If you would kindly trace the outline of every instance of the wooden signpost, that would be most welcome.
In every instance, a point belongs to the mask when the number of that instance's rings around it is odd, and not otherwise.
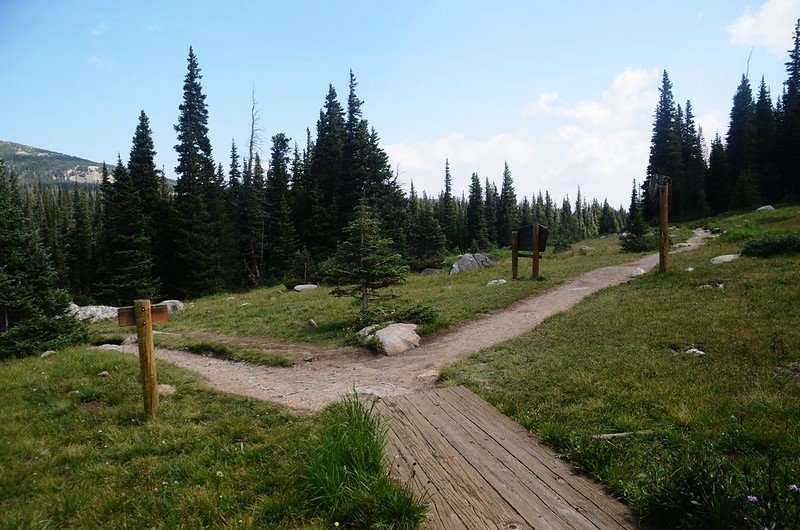
[[[659,225],[660,229],[659,248],[659,272],[663,273],[667,272],[668,266],[669,233],[668,220],[669,195],[670,177],[662,175],[653,175],[652,180],[655,184],[659,193]]]
[[[118,322],[120,326],[136,326],[143,391],[145,416],[152,417],[156,412],[159,404],[153,335],[153,323],[163,323],[168,321],[168,307],[164,304],[151,305],[150,300],[136,300],[133,307],[123,307],[118,309]]]
[[[512,267],[512,279],[518,279],[518,257],[532,258],[532,276],[535,280],[539,275],[539,262],[541,258],[540,252],[544,252],[547,244],[548,232],[546,227],[538,224],[534,224],[521,227],[516,231],[511,231]]]

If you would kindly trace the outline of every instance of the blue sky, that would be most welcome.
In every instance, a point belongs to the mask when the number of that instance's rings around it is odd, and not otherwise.
[[[794,23],[800,15],[800,0],[487,2],[365,1],[140,2],[0,0],[0,52],[2,56],[0,138],[95,160],[113,162],[119,152],[126,161],[140,109],[150,116],[158,162],[171,175],[176,162],[174,125],[177,121],[188,47],[193,45],[202,71],[215,159],[227,165],[231,139],[243,150],[248,134],[251,91],[255,90],[266,153],[271,135],[282,131],[304,146],[306,126],[313,131],[329,82],[345,103],[349,68],[355,71],[366,118],[376,128],[405,188],[412,179],[418,189],[437,194],[442,186],[445,157],[450,159],[455,193],[466,189],[472,171],[499,184],[504,161],[509,162],[519,199],[542,188],[558,199],[581,188],[584,195],[627,205],[632,179],[641,180],[646,169],[652,119],[662,70],[668,70],[678,102],[690,99],[708,143],[717,130],[725,135],[731,100],[752,48],[749,77],[755,86],[763,74],[774,95],[780,94]]]

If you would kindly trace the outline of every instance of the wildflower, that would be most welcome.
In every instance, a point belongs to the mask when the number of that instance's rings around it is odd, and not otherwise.
[[[793,492],[800,492],[800,486],[799,488],[797,484],[793,484],[789,485],[789,490]]]
[[[336,521],[335,523],[334,521],[334,526],[338,528],[340,525],[338,521]]]
[[[216,474],[217,477],[221,478],[223,477],[223,473],[221,471],[217,471]]]
[[[746,498],[748,502],[750,502],[754,503],[758,502],[758,497],[755,495],[747,495]]]

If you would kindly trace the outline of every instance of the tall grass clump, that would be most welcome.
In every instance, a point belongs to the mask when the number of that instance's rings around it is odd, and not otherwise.
[[[756,257],[767,257],[784,254],[790,254],[800,252],[800,234],[788,234],[769,234],[746,241],[742,248],[741,253],[744,255]]]
[[[361,528],[418,528],[427,510],[421,500],[388,477],[383,466],[383,452],[385,433],[375,415],[353,394],[329,406],[323,413],[322,426],[316,444],[310,450],[306,472],[300,480],[300,490],[305,497],[307,509],[313,516],[348,527]]]

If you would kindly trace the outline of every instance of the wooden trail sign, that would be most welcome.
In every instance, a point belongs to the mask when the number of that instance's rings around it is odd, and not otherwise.
[[[536,279],[539,275],[539,262],[541,258],[540,252],[544,252],[547,244],[548,234],[547,228],[538,224],[534,224],[521,227],[516,231],[511,231],[512,265],[512,279],[518,279],[518,257],[532,258],[532,277]]]
[[[669,196],[670,177],[662,175],[652,175],[651,182],[654,182],[659,194],[659,225],[660,229],[659,248],[659,272],[663,273],[667,272],[668,268],[669,233],[668,220]]]
[[[163,323],[168,321],[168,309],[166,304],[151,305],[150,300],[136,300],[133,307],[123,307],[118,309],[118,322],[120,326],[136,325],[140,365],[142,380],[145,416],[150,417],[156,413],[159,404],[153,335],[153,323]]]

